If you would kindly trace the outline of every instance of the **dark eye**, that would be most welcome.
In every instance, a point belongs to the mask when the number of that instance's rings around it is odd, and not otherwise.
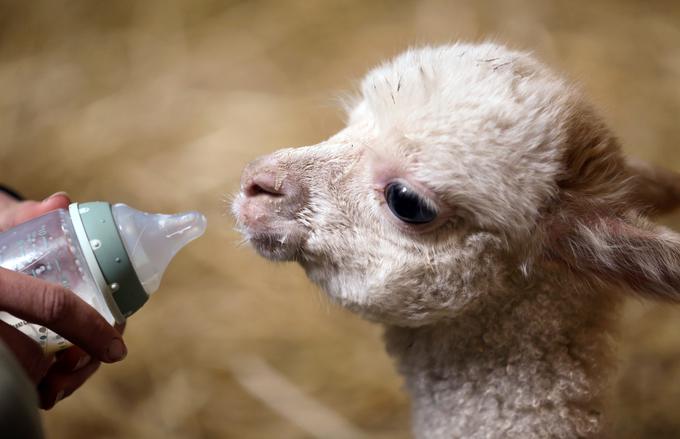
[[[430,204],[417,193],[402,183],[398,182],[394,182],[387,185],[385,189],[385,199],[392,213],[400,220],[412,224],[422,224],[431,222],[437,217],[437,211]]]

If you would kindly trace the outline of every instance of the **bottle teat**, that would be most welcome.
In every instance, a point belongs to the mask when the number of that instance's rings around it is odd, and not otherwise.
[[[164,272],[172,259],[181,248],[204,233],[206,226],[206,218],[198,212],[189,212],[171,215],[144,213],[123,204],[111,205],[105,202],[90,202],[81,204],[73,203],[69,208],[74,229],[85,259],[96,284],[103,295],[117,322],[121,323],[127,317],[141,308],[151,294],[157,290]]]
[[[111,207],[113,216],[130,261],[145,291],[149,295],[158,289],[164,272],[176,253],[191,241],[201,236],[205,232],[207,221],[201,213],[193,211],[170,215],[164,214],[152,214],[139,211],[124,204],[116,204]]]

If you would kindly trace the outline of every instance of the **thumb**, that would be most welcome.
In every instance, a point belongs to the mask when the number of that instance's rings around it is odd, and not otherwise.
[[[126,356],[127,350],[118,331],[113,327],[92,307],[72,292],[56,284],[48,283],[36,278],[4,269],[0,269],[0,309],[30,322],[46,326],[85,351],[91,356],[108,363],[120,361]]]

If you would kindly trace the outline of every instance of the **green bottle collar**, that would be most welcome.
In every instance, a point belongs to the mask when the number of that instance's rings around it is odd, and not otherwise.
[[[139,309],[148,300],[148,296],[141,283],[130,260],[114,220],[110,204],[106,202],[89,202],[80,204],[75,202],[69,206],[70,215],[79,241],[84,254],[99,288],[106,300],[117,323],[123,323],[125,319]]]

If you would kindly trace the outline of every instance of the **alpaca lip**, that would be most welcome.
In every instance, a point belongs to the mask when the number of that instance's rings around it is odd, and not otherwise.
[[[261,196],[248,196],[242,191],[235,200],[232,209],[237,221],[249,231],[255,233],[268,233],[280,229],[281,223],[292,220],[282,208],[279,197]]]
[[[256,250],[262,256],[269,259],[282,261],[295,259],[305,235],[301,227],[295,220],[282,215],[276,203],[269,197],[248,197],[242,191],[235,200],[232,207],[232,211],[236,219],[239,229],[246,239]]]

